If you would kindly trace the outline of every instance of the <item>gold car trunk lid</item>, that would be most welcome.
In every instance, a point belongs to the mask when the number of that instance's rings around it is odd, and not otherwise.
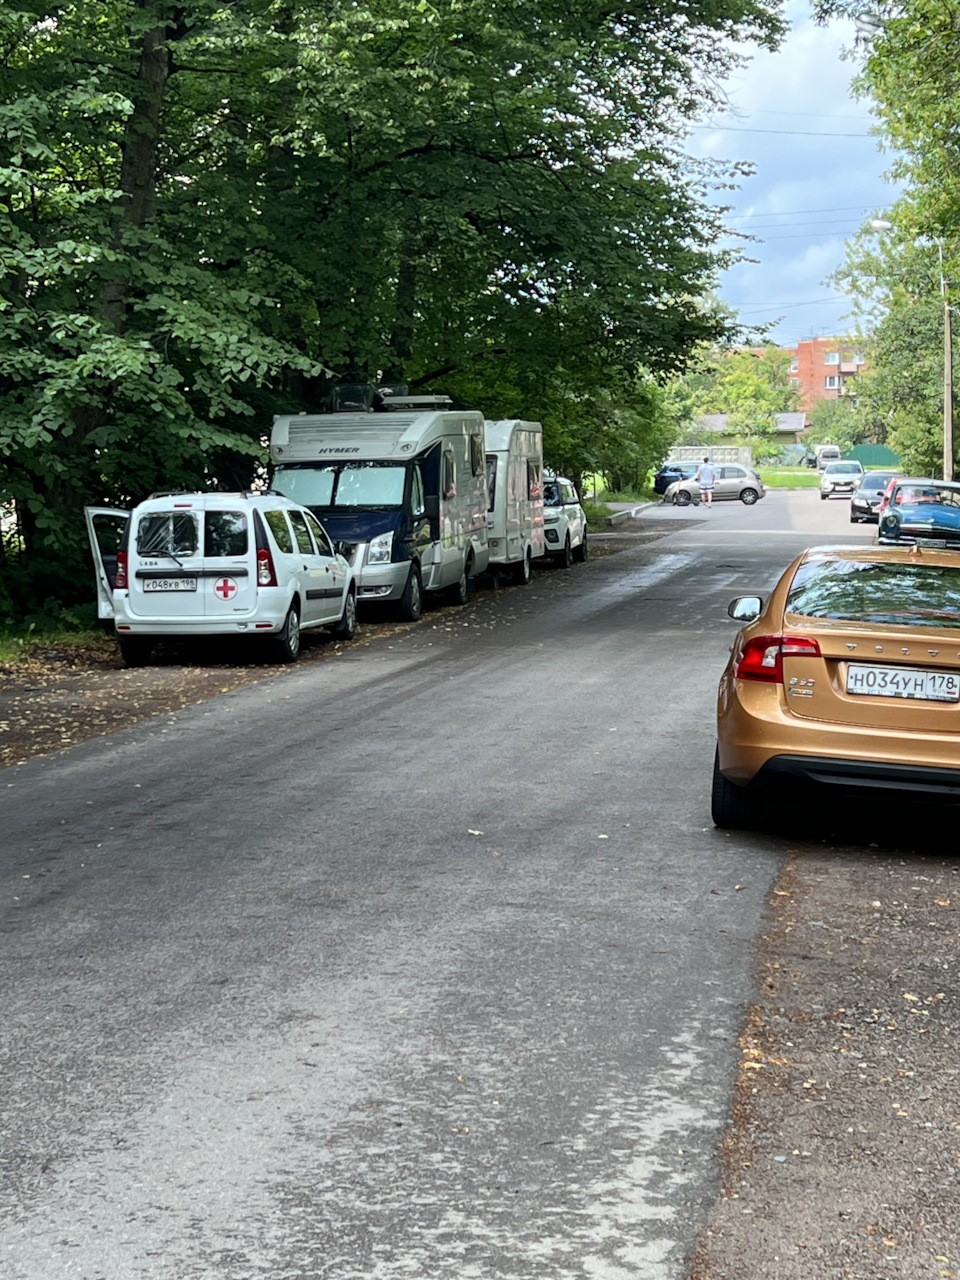
[[[921,639],[914,635],[879,635],[874,627],[867,638],[862,630],[825,627],[821,619],[811,628],[809,619],[803,619],[804,634],[818,643],[821,655],[783,655],[784,698],[789,713],[805,719],[914,732],[957,731],[960,726],[960,630],[949,634],[935,630]]]

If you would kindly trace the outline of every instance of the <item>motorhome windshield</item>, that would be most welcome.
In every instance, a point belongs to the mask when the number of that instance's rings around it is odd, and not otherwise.
[[[272,484],[274,490],[307,507],[345,508],[396,507],[402,506],[406,470],[405,466],[368,462],[353,462],[320,466],[280,466],[275,471]]]

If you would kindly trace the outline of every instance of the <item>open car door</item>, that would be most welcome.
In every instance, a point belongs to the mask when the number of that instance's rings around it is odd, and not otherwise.
[[[98,617],[102,619],[113,619],[115,615],[113,600],[113,593],[117,562],[117,554],[130,517],[130,512],[115,509],[92,507],[85,507],[84,511],[94,564],[98,598]]]

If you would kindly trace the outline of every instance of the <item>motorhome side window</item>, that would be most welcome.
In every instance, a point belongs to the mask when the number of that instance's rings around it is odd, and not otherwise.
[[[411,508],[413,516],[423,516],[425,509],[425,504],[423,480],[419,467],[415,465],[412,470],[411,481]]]
[[[443,497],[448,498],[455,496],[456,490],[456,473],[454,453],[447,448],[442,454],[441,475],[441,490]]]
[[[188,556],[196,554],[198,547],[198,524],[193,512],[154,512],[141,517],[138,527],[136,545],[139,556],[167,555]]]
[[[292,537],[283,511],[275,509],[263,512],[264,519],[270,528],[279,549],[282,553],[291,554],[294,549]]]
[[[485,457],[483,437],[479,434],[472,434],[470,437],[470,453],[472,474],[476,477],[482,475],[484,471]]]
[[[289,511],[288,513],[294,532],[298,548],[301,553],[310,555],[314,554],[314,548],[311,540],[311,536],[302,513],[298,511]]]
[[[486,460],[487,481],[488,493],[488,511],[493,511],[495,505],[497,470],[497,466],[498,460],[496,455],[487,455]]]
[[[333,548],[326,534],[317,520],[308,514],[305,517],[307,525],[312,533],[318,550],[322,555],[329,556],[334,556]]]
[[[207,511],[205,515],[204,530],[204,555],[214,557],[243,556],[247,553],[248,532],[247,519],[244,513],[228,511]]]
[[[527,497],[531,500],[540,499],[542,492],[542,487],[541,468],[539,463],[528,461],[527,466]]]

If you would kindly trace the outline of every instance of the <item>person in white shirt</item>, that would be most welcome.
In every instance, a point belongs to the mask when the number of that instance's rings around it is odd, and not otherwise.
[[[716,480],[716,472],[708,457],[704,457],[703,464],[698,467],[695,477],[700,489],[700,499],[706,505],[712,505],[714,488]]]

